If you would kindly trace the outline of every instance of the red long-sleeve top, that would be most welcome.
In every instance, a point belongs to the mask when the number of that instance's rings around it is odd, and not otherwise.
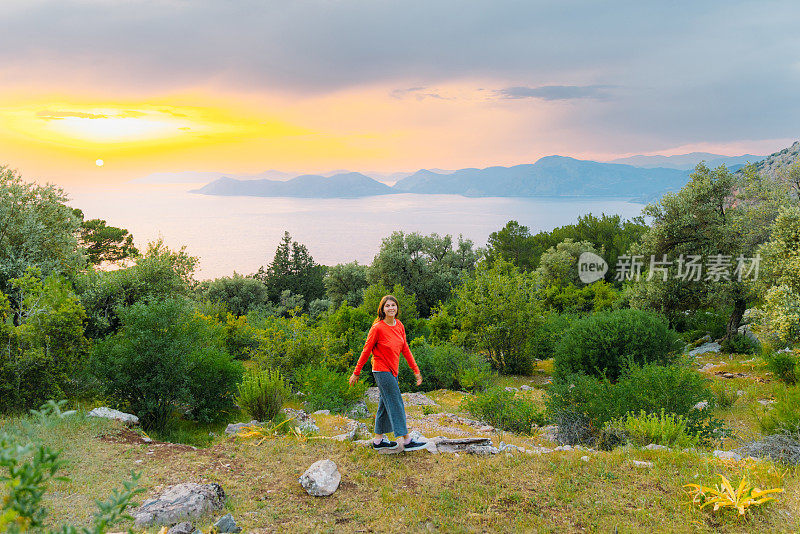
[[[388,371],[397,377],[399,369],[399,356],[401,351],[412,370],[416,375],[420,372],[408,345],[403,324],[398,319],[392,327],[381,320],[373,323],[363,350],[355,368],[354,374],[358,377],[371,352],[373,356],[372,365],[373,371]]]

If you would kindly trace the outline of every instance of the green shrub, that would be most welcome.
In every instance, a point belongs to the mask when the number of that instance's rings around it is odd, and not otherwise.
[[[715,397],[716,406],[726,409],[731,407],[735,403],[738,398],[738,394],[736,388],[728,388],[722,383],[717,382],[710,387]]]
[[[669,329],[666,322],[657,316],[645,311],[630,309],[624,309],[607,312],[603,312],[575,321],[564,334],[556,350],[554,360],[554,376],[558,377],[576,373],[582,373],[598,377],[605,377],[615,382],[626,369],[633,365],[642,365],[652,363],[666,365],[676,360],[676,355],[683,347],[683,343],[677,333]]]
[[[327,410],[338,413],[345,413],[363,398],[367,388],[367,384],[360,380],[352,387],[348,384],[349,374],[341,373],[324,367],[307,366],[296,373],[295,380],[298,388],[304,395],[304,400],[310,410]]]
[[[242,382],[239,386],[236,401],[240,408],[255,419],[262,422],[273,420],[281,411],[284,403],[291,393],[290,387],[277,369],[267,369],[265,370],[249,370],[245,375]]]
[[[484,389],[493,375],[489,363],[478,354],[469,351],[450,343],[444,343],[440,345],[430,345],[420,337],[409,344],[423,378],[422,384],[417,387],[413,371],[401,360],[398,377],[401,390],[428,391],[439,389],[445,389],[458,390],[463,389],[471,391]]]
[[[673,327],[679,332],[686,334],[685,339],[689,342],[709,334],[712,339],[718,339],[724,336],[727,331],[727,323],[730,317],[732,311],[731,307],[716,309],[712,308],[706,309],[699,309],[687,314],[679,314],[674,321]]]
[[[737,333],[729,337],[724,339],[721,344],[721,352],[725,353],[746,354],[754,354],[758,349],[757,343],[743,334]]]
[[[785,433],[795,433],[800,432],[800,388],[796,387],[789,387],[785,388],[779,388],[775,391],[776,402],[766,409],[768,410],[764,416],[759,418],[759,424],[762,432],[766,435]]]
[[[579,315],[564,313],[551,313],[545,317],[543,324],[534,332],[532,342],[531,341],[533,355],[536,359],[543,360],[552,358],[559,342],[572,323],[580,317]]]
[[[687,421],[684,416],[667,413],[663,409],[658,413],[648,413],[642,410],[638,414],[630,413],[623,417],[614,421],[606,423],[606,427],[615,426],[627,435],[630,441],[637,446],[645,446],[652,443],[664,446],[678,448],[695,447],[699,441],[699,436],[689,430]]]
[[[588,440],[596,439],[601,429],[607,422],[624,417],[629,412],[659,413],[662,408],[666,413],[684,416],[691,433],[699,433],[703,439],[712,439],[719,425],[717,421],[710,419],[710,410],[695,410],[694,406],[701,401],[714,402],[713,394],[707,386],[708,380],[694,369],[684,366],[675,365],[666,367],[651,364],[642,367],[634,366],[614,384],[609,380],[581,374],[570,375],[558,379],[548,388],[546,402],[548,416],[555,421],[562,419],[581,422],[587,427],[586,436]]]
[[[797,366],[797,359],[793,352],[780,352],[764,355],[768,370],[779,380],[789,385],[795,385],[797,381],[797,376],[796,372]]]
[[[138,416],[146,429],[164,429],[177,405],[188,405],[196,418],[207,420],[213,417],[213,411],[231,406],[233,393],[241,375],[239,364],[230,362],[231,358],[223,349],[220,337],[205,320],[195,314],[187,301],[175,299],[137,303],[118,312],[121,322],[120,330],[94,345],[91,357],[91,369],[102,384],[106,395],[124,404]]]
[[[533,424],[544,425],[546,420],[543,411],[539,410],[532,401],[521,398],[516,398],[513,392],[507,391],[503,388],[496,387],[470,397],[465,397],[462,407],[478,418],[498,428],[519,433],[530,434]]]

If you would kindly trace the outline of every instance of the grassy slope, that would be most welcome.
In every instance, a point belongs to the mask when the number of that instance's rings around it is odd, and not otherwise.
[[[166,485],[183,482],[220,482],[228,495],[227,507],[246,532],[299,531],[510,531],[577,532],[581,531],[658,532],[722,531],[727,532],[794,532],[800,529],[800,489],[798,471],[779,468],[768,462],[736,462],[716,460],[704,454],[620,449],[610,453],[577,451],[535,456],[502,454],[490,457],[432,455],[425,451],[382,457],[354,444],[315,440],[303,443],[285,438],[267,441],[256,447],[254,442],[215,437],[211,447],[195,450],[183,445],[141,443],[115,423],[76,418],[40,436],[47,442],[64,450],[63,457],[69,462],[63,470],[73,481],[53,483],[46,498],[53,524],[67,522],[85,523],[92,512],[94,499],[105,497],[132,469],[143,472],[141,483],[150,497]],[[691,508],[680,485],[689,482],[713,483],[718,472],[738,482],[745,470],[760,487],[783,486],[787,492],[779,496],[779,502],[750,513],[746,521]],[[758,424],[752,407],[772,393],[775,383],[757,383],[752,377],[724,381],[746,392],[728,409],[717,414],[743,433],[752,433]],[[335,460],[343,477],[337,493],[327,498],[309,497],[296,481],[309,464],[324,458]],[[765,376],[760,364],[739,363],[748,356],[729,361],[727,356],[712,354],[699,359],[698,367],[707,362],[726,361],[724,369]],[[431,394],[441,405],[441,411],[455,411],[460,396],[449,391]],[[342,420],[335,416],[317,418],[324,434],[336,434]],[[505,442],[545,444],[542,439],[504,435]],[[634,468],[631,459],[653,461],[653,469]],[[505,378],[503,385],[518,385],[536,380]],[[410,418],[421,416],[421,408],[409,408]],[[540,391],[524,394],[541,399]]]

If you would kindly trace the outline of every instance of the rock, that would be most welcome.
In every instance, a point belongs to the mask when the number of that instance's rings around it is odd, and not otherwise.
[[[711,342],[713,341],[711,336],[710,334],[706,334],[698,340],[700,343],[706,343]]]
[[[90,417],[96,417],[119,420],[130,426],[139,425],[139,419],[136,415],[130,414],[106,407],[100,407],[92,410],[87,414]]]
[[[369,387],[365,393],[365,397],[367,401],[374,404],[378,404],[380,400],[379,388],[375,387]]]
[[[572,451],[573,449],[573,447],[569,445],[564,445],[562,446],[558,446],[553,449],[555,451]]]
[[[315,424],[315,420],[305,411],[286,407],[282,410],[288,419],[294,418],[297,423],[300,424],[311,421],[310,422]]]
[[[752,328],[748,325],[743,325],[738,328],[738,333],[743,335],[749,339],[758,346],[762,345],[761,344],[760,340],[752,330]]]
[[[167,525],[198,518],[206,514],[212,513],[222,509],[225,497],[225,493],[220,485],[215,483],[208,484],[184,483],[168,487],[160,496],[146,500],[133,514],[136,529],[157,525]]]
[[[228,513],[217,521],[214,526],[217,530],[215,531],[221,534],[226,533],[230,533],[237,534],[241,532],[242,528],[237,526],[232,514]]]
[[[403,399],[406,406],[438,406],[438,404],[424,394],[416,392],[406,393],[402,394]]]
[[[694,356],[711,352],[721,352],[721,344],[714,342],[707,342],[692,350],[689,352],[689,356]]]
[[[487,453],[492,454],[491,449],[497,450],[493,445],[490,438],[473,437],[469,438],[457,438],[453,439],[447,438],[441,439],[437,444],[437,451],[441,453],[448,453],[465,452],[473,454],[478,454]]]
[[[522,385],[521,387],[520,385],[520,390],[525,391],[533,390],[536,389],[528,385]]]
[[[698,369],[701,372],[709,372],[714,369],[716,365],[712,363],[707,363],[702,367]]]
[[[651,450],[670,450],[670,448],[659,444],[651,443],[644,447],[644,449]]]
[[[520,447],[517,446],[512,444],[506,444],[502,442],[500,442],[500,446],[498,448],[500,452],[517,452],[521,451]]]
[[[320,430],[313,420],[309,421],[305,421],[298,424],[298,430],[304,434],[319,433]]]
[[[587,462],[591,459],[590,458],[589,456],[582,456],[581,459],[582,461]]]
[[[776,401],[768,399],[763,399],[756,401],[763,406],[768,406],[775,403]]]
[[[330,410],[318,410],[314,412],[313,411],[313,415],[330,415]]]
[[[350,420],[347,424],[347,432],[344,434],[335,435],[332,439],[340,441],[353,441],[360,435],[369,435],[369,430],[366,424],[358,421]]]
[[[492,432],[496,429],[492,426],[490,425],[484,425],[477,429],[478,431],[483,432]]]
[[[700,401],[693,406],[693,409],[698,410],[702,410],[706,409],[709,405],[708,401]]]
[[[736,396],[742,396],[746,393],[745,392],[744,390],[737,390],[736,394],[738,395]]]
[[[715,457],[720,459],[741,460],[743,457],[739,454],[733,451],[714,450],[712,454]]]
[[[225,432],[228,436],[237,434],[244,428],[250,426],[258,425],[260,423],[256,420],[253,420],[248,423],[243,423],[245,422],[240,423],[230,424],[226,426]]]
[[[632,462],[635,467],[644,468],[651,468],[653,467],[653,463],[648,461],[644,461],[632,460]]]
[[[366,404],[362,400],[347,412],[348,417],[355,419],[362,418],[370,416],[370,412]]]
[[[193,523],[189,522],[182,522],[175,525],[168,530],[166,534],[194,534],[195,530]]]
[[[339,486],[341,480],[341,476],[336,465],[333,461],[325,459],[314,462],[303,474],[299,479],[301,485],[311,496],[327,496],[333,494]]]
[[[552,453],[553,449],[545,447],[539,447],[537,446],[527,450],[525,452],[529,454],[545,454]]]
[[[520,391],[517,389],[519,388],[514,387],[504,387],[505,391],[514,392]]]

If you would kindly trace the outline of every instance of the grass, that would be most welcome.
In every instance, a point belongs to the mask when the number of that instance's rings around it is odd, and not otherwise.
[[[800,530],[800,471],[760,461],[722,461],[700,452],[656,451],[622,448],[609,452],[571,451],[545,455],[503,454],[488,457],[435,455],[423,452],[384,456],[353,444],[322,440],[302,442],[288,438],[267,440],[262,445],[217,435],[203,449],[164,443],[143,444],[117,423],[78,416],[34,437],[61,449],[67,463],[62,472],[72,481],[52,483],[46,497],[52,526],[68,522],[86,524],[94,507],[93,500],[107,496],[133,470],[143,472],[140,484],[148,490],[142,499],[156,494],[168,485],[187,481],[220,483],[228,496],[226,506],[246,532],[342,532],[365,531],[410,532],[435,531],[453,532],[514,531],[563,532],[794,532]],[[718,473],[738,481],[744,472],[760,487],[785,487],[778,501],[748,513],[745,520],[691,507],[682,483],[716,483]],[[729,380],[712,375],[712,379],[746,391],[731,407],[715,411],[715,416],[744,433],[757,430],[757,421],[750,411],[757,399],[769,397],[777,386],[774,382],[758,383],[756,377],[765,378],[762,367],[754,366],[753,377]],[[327,498],[312,498],[298,485],[298,477],[311,463],[327,457],[335,461],[343,478],[338,492]],[[458,412],[463,393],[441,390],[428,393],[442,412]],[[345,421],[341,416],[314,416],[324,436],[343,432]],[[529,447],[538,440],[506,433],[492,438]],[[502,377],[509,386],[529,383],[530,377]],[[633,459],[653,462],[651,469],[633,467]],[[422,417],[422,407],[408,407],[409,417]],[[750,356],[725,357],[734,366]],[[541,399],[541,390],[516,393]],[[0,420],[0,424],[13,429],[15,418]],[[199,526],[208,527],[212,518]]]

